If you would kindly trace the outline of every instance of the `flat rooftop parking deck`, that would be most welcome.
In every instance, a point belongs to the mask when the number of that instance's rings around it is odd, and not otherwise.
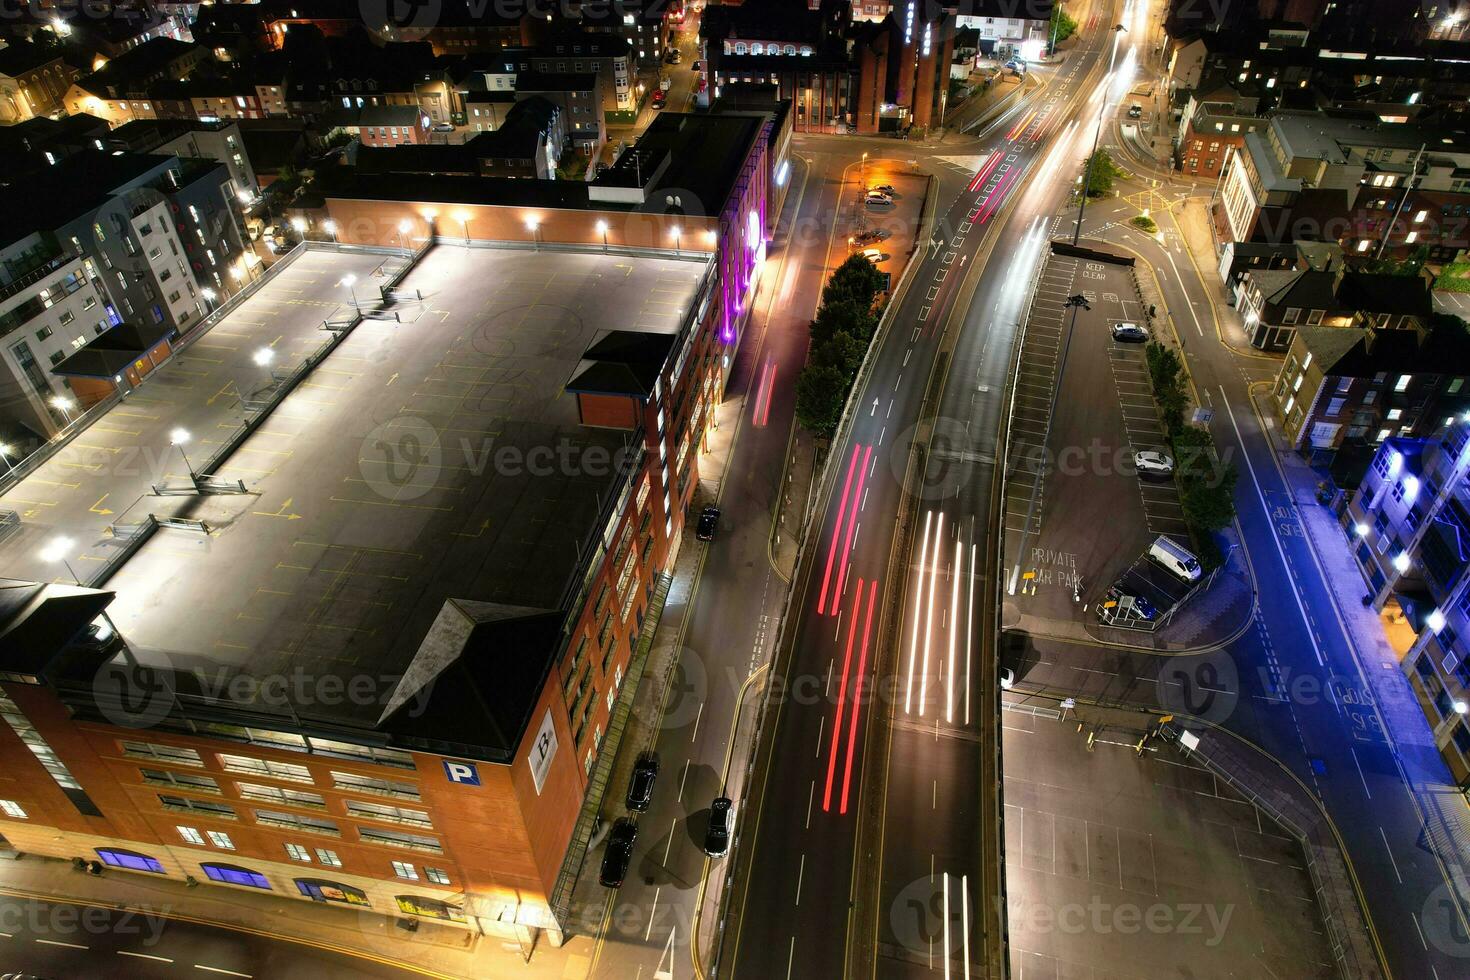
[[[306,250],[271,275],[261,288],[204,333],[147,378],[143,384],[0,498],[0,508],[18,514],[21,527],[0,545],[0,575],[17,579],[70,581],[63,566],[42,561],[38,553],[60,536],[75,542],[66,557],[79,576],[88,581],[120,544],[107,527],[138,507],[153,484],[185,484],[189,481],[183,458],[170,442],[170,432],[181,427],[192,435],[185,448],[196,468],[213,455],[246,418],[242,400],[271,382],[270,370],[289,373],[329,338],[320,325],[335,312],[350,307],[352,288],[364,303],[376,298],[382,278],[375,275],[386,262],[402,262],[368,251]],[[256,364],[253,358],[262,347],[274,352],[269,370]],[[357,280],[351,287],[342,283],[350,275]]]
[[[401,284],[424,298],[399,304],[401,320],[364,320],[279,406],[217,473],[244,480],[252,495],[188,497],[181,515],[207,522],[211,534],[162,529],[106,585],[119,593],[109,612],[140,659],[266,675],[373,677],[380,692],[409,665],[447,599],[556,611],[580,563],[579,552],[618,481],[613,462],[634,433],[581,426],[574,396],[563,392],[588,347],[607,329],[674,335],[687,319],[709,265],[708,257],[632,257],[615,253],[441,246],[430,251]],[[382,704],[297,704],[298,713],[364,725],[376,721]]]

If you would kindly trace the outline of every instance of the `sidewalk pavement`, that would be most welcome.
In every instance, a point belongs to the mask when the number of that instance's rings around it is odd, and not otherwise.
[[[785,482],[776,512],[773,516],[770,547],[770,559],[778,575],[789,584],[794,576],[804,524],[811,504],[812,493],[818,470],[816,463],[816,447],[813,437],[802,427],[793,423],[791,440],[786,456]]]
[[[1209,197],[1189,197],[1173,218],[1184,244],[1198,268],[1211,302],[1221,341],[1236,354],[1279,361],[1280,359],[1251,347],[1241,316],[1237,309],[1228,303],[1229,292],[1217,272],[1219,259],[1210,225]]]
[[[611,788],[599,803],[599,817],[606,826],[623,812],[620,788],[626,786],[638,754],[655,742],[661,724],[665,693],[673,682],[685,628],[708,544],[695,538],[694,521],[688,521],[681,533],[681,540],[671,572],[671,584],[653,635],[653,640],[638,688],[632,692],[633,706],[620,740],[606,786]],[[716,425],[708,435],[708,450],[700,463],[700,480],[690,505],[691,515],[717,500],[746,403],[744,393],[728,397],[715,408]],[[585,855],[569,904],[569,920],[588,933],[594,932],[602,920],[608,893],[598,881],[602,853],[601,840],[595,836]]]
[[[973,138],[964,131],[975,128],[982,122],[1004,110],[1013,96],[1025,87],[1034,90],[1029,84],[1032,76],[1028,75],[1023,79],[1002,74],[985,91],[974,95],[950,111],[945,120],[943,135],[939,139],[939,143],[969,143]]]
[[[110,869],[98,878],[75,870],[69,861],[35,856],[23,856],[0,860],[0,890],[25,897],[82,903],[213,925],[366,958],[403,969],[407,974],[471,978],[514,974],[537,980],[579,976],[566,973],[567,959],[579,946],[570,944],[555,952],[561,956],[538,956],[527,966],[516,942],[478,935],[467,930],[419,919],[413,933],[395,927],[393,916],[336,905],[317,904],[305,915],[300,900],[210,885],[192,887],[176,879]]]
[[[1390,743],[1424,821],[1424,833],[1441,861],[1463,904],[1470,905],[1470,877],[1460,856],[1470,852],[1470,809],[1437,748],[1432,731],[1386,637],[1380,615],[1360,600],[1367,588],[1342,529],[1332,512],[1316,501],[1316,485],[1324,476],[1286,445],[1264,398],[1269,397],[1264,384],[1251,387],[1252,401],[1287,483],[1308,543],[1325,573],[1325,582],[1362,667],[1362,672],[1382,717]]]

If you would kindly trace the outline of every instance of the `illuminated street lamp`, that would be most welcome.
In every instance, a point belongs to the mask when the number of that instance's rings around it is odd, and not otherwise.
[[[9,472],[12,476],[16,470],[10,459],[12,448],[8,443],[0,443],[0,459],[3,459],[9,468]]]
[[[397,231],[401,247],[407,252],[409,249],[407,235],[411,227],[410,222],[406,219],[400,221],[397,227]]]
[[[602,238],[605,252],[608,248],[608,223],[604,220],[599,220],[596,224],[596,229]]]
[[[339,281],[339,285],[343,285],[347,286],[352,297],[354,307],[358,307],[359,304],[353,287],[358,278],[353,274],[347,274]]]
[[[860,173],[865,175],[866,164],[869,154],[866,150],[862,154],[860,168]]]
[[[470,236],[468,228],[469,213],[461,211],[456,214],[456,218],[461,222],[464,232],[465,241],[467,248],[470,242]]]
[[[51,398],[51,404],[63,413],[66,423],[69,424],[72,419],[70,412],[75,406],[74,400],[66,396],[58,395]]]
[[[533,235],[533,242],[535,249],[539,250],[539,230],[540,218],[534,215],[526,217],[525,222],[526,226]]]
[[[75,540],[65,536],[52,539],[38,554],[39,559],[49,564],[60,562],[67,570],[78,586],[82,586],[82,581],[70,565],[67,557],[75,546]]]
[[[274,350],[268,347],[263,347],[254,352],[252,359],[257,366],[266,367],[273,361],[275,354]]]
[[[1466,701],[1458,700],[1453,703],[1453,708],[1457,714],[1464,715],[1470,712],[1470,706],[1467,706]]]
[[[337,239],[336,235],[337,229],[337,225],[335,221],[328,219],[322,222],[322,229],[329,234],[333,243],[337,243]]]
[[[680,254],[682,229],[676,225],[672,228],[671,232],[675,240],[676,255]]]
[[[191,436],[188,430],[181,427],[175,427],[170,434],[170,443],[178,449],[189,473],[191,481],[198,481],[190,461],[184,449],[184,444],[190,440]]]

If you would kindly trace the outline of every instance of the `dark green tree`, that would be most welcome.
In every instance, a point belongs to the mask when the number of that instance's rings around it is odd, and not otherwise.
[[[834,333],[825,343],[813,349],[810,360],[813,365],[830,366],[838,369],[848,379],[854,379],[867,350],[867,343],[844,331]]]
[[[796,401],[795,412],[798,423],[820,438],[830,438],[834,432],[842,413],[850,383],[849,378],[834,366],[813,364],[805,368],[798,377],[796,384]]]
[[[1225,466],[1216,480],[1191,481],[1185,485],[1181,493],[1181,505],[1185,521],[1198,531],[1215,531],[1228,525],[1234,516],[1234,489],[1239,475],[1233,464]]]
[[[1061,3],[1057,3],[1053,8],[1051,20],[1048,29],[1050,43],[1059,44],[1077,33],[1078,23],[1067,13]]]
[[[1089,197],[1096,198],[1108,193],[1112,189],[1115,179],[1122,174],[1119,169],[1105,149],[1099,148],[1096,152],[1087,182],[1087,193]]]

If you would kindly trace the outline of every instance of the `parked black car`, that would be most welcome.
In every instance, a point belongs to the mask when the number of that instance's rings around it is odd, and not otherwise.
[[[712,857],[721,857],[728,851],[733,821],[732,800],[727,797],[719,797],[712,802],[705,836],[704,851]]]
[[[604,887],[617,888],[622,885],[628,869],[637,835],[637,825],[632,819],[624,817],[617,820],[608,836],[600,873],[600,882]]]
[[[659,771],[659,760],[657,754],[651,751],[647,751],[640,754],[635,762],[626,795],[626,805],[629,810],[640,812],[646,811],[649,807],[656,777]]]
[[[708,541],[713,539],[721,513],[719,509],[711,505],[704,508],[701,513],[697,524],[696,535],[700,540]]]

